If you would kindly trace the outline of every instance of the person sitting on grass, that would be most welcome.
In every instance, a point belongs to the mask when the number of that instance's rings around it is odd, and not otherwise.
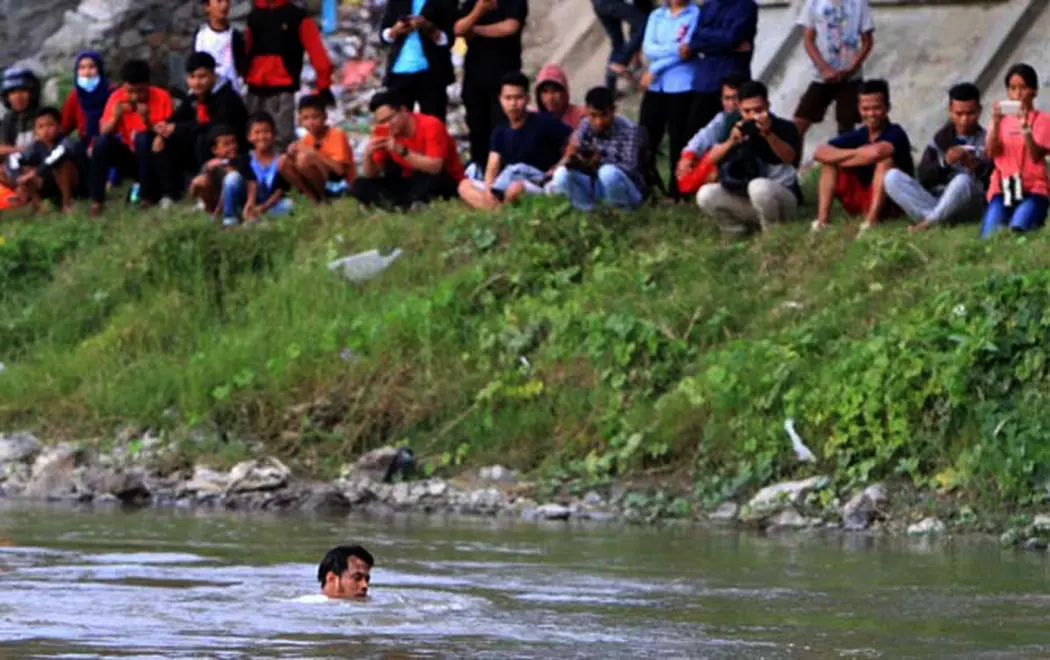
[[[239,144],[237,132],[231,127],[220,124],[212,125],[208,138],[211,146],[211,158],[204,163],[198,175],[191,180],[189,188],[189,196],[199,200],[204,210],[216,219],[220,219],[220,214],[226,210],[235,211],[230,217],[239,217],[240,209],[223,209],[223,185],[228,174],[237,174]]]
[[[293,205],[287,195],[291,185],[279,173],[279,155],[276,150],[274,119],[267,113],[254,113],[248,120],[248,140],[253,149],[247,154],[236,154],[237,139],[231,128],[218,126],[212,131],[214,158],[206,163],[203,173],[194,179],[191,185],[191,194],[201,200],[206,210],[216,216],[221,209],[223,227],[234,227],[243,222],[253,222],[265,215],[281,215],[292,211]]]
[[[122,86],[110,95],[100,122],[100,134],[93,146],[88,171],[88,186],[91,202],[88,215],[97,216],[101,214],[105,201],[107,184],[111,168],[115,167],[121,175],[137,175],[140,184],[155,196],[160,186],[151,179],[155,174],[150,127],[167,121],[173,112],[172,98],[166,90],[150,85],[150,65],[142,60],[128,60],[121,69]],[[157,201],[143,195],[144,206]]]
[[[55,107],[45,107],[38,110],[34,125],[35,141],[22,152],[21,167],[11,174],[17,181],[20,197],[28,203],[33,212],[40,212],[43,199],[52,202],[55,207],[67,213],[72,212],[74,195],[81,180],[83,164],[80,160],[76,140],[63,136],[60,129],[61,112]]]
[[[327,125],[327,110],[325,100],[316,95],[302,97],[298,107],[299,123],[307,133],[299,140],[291,144],[282,159],[281,173],[296,189],[315,202],[324,202],[329,197],[338,197],[351,190],[356,176],[354,156],[345,133],[338,128]]]
[[[217,65],[213,56],[205,52],[194,52],[187,58],[185,68],[189,93],[168,120],[153,127],[153,160],[165,194],[175,200],[182,195],[186,173],[196,171],[212,157],[211,126],[218,125],[229,127],[238,137],[238,152],[247,152],[247,108],[230,81],[217,75]],[[152,199],[153,191],[144,191],[144,196]]]
[[[34,141],[34,123],[36,113],[40,106],[40,81],[30,69],[19,67],[13,67],[4,71],[0,85],[0,97],[7,111],[0,122],[0,163],[5,164],[0,170],[0,210],[16,208],[24,202],[17,192],[17,181],[9,175],[9,170],[17,170],[20,166],[19,161],[25,148]]]
[[[101,55],[94,51],[83,51],[76,56],[74,68],[75,76],[74,89],[70,91],[62,107],[61,133],[69,135],[76,131],[79,144],[88,155],[93,142],[99,134],[101,118],[109,97],[113,91],[103,65]]]
[[[550,63],[543,66],[538,73],[535,89],[535,98],[537,111],[551,114],[575,130],[579,124],[586,115],[585,108],[571,102],[570,89],[567,75],[562,67],[556,64]]]
[[[917,179],[895,168],[886,175],[885,185],[887,194],[915,223],[910,231],[919,231],[938,224],[976,220],[983,214],[985,206],[985,194],[993,166],[986,156],[986,133],[979,122],[982,111],[979,88],[972,83],[960,83],[949,90],[949,122],[938,131],[923,153],[917,171]]]
[[[559,161],[572,131],[568,125],[551,114],[527,112],[529,81],[523,73],[516,72],[504,75],[500,92],[500,103],[509,124],[495,128],[491,139],[489,155],[483,182],[469,179],[460,181],[459,196],[474,209],[494,210],[504,203],[512,203],[525,193],[538,194],[543,193],[543,186],[550,178],[552,169]]]
[[[995,167],[988,193],[989,204],[982,222],[981,236],[986,238],[1007,225],[1013,232],[1025,232],[1041,227],[1045,222],[1050,204],[1046,158],[1050,151],[1050,114],[1039,112],[1033,108],[1038,89],[1038,77],[1036,71],[1028,64],[1017,64],[1010,68],[1005,78],[1008,100],[1018,105],[1016,111],[1006,112],[999,101],[993,104],[987,142],[987,154],[993,158]]]
[[[833,200],[838,200],[847,214],[854,217],[863,215],[865,219],[859,228],[861,232],[873,228],[880,219],[896,216],[898,210],[887,197],[884,184],[887,173],[894,168],[910,175],[914,172],[910,141],[904,129],[889,120],[890,102],[889,87],[885,80],[873,79],[862,82],[859,93],[859,111],[864,125],[851,132],[835,137],[828,143],[817,148],[813,158],[822,165],[818,191],[818,214],[811,227],[812,231],[818,232],[828,227]]]
[[[640,207],[645,197],[645,185],[642,173],[642,143],[640,130],[636,124],[618,114],[613,91],[606,87],[595,87],[588,92],[585,99],[588,114],[570,140],[564,156],[555,170],[550,191],[566,196],[571,204],[579,210],[591,211],[597,203],[605,203],[617,209],[631,210]]]
[[[397,93],[388,91],[376,94],[369,103],[374,117],[374,131],[363,155],[361,171],[355,183],[355,195],[362,204],[405,209],[422,205],[436,199],[450,199],[456,196],[458,183],[464,178],[464,169],[455,143],[444,124],[437,118],[409,111]]]
[[[801,139],[793,122],[775,116],[769,109],[768,90],[763,83],[755,81],[744,84],[739,91],[739,119],[730,126],[724,141],[712,148],[708,154],[710,162],[725,169],[720,171],[720,182],[705,184],[697,194],[697,202],[701,210],[712,216],[727,233],[744,233],[763,229],[795,219],[802,197],[797,176],[797,169],[802,149]]]
[[[729,130],[731,116],[738,111],[738,91],[747,80],[736,76],[723,79],[721,89],[722,111],[704,127],[691,138],[681,153],[676,166],[675,176],[680,194],[691,195],[697,193],[704,184],[714,182],[717,177],[717,166],[711,163],[707,155],[712,148],[719,143]]]

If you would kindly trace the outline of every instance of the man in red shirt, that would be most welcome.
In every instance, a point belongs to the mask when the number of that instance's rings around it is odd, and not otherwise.
[[[150,69],[147,62],[140,60],[129,60],[121,69],[122,86],[110,95],[100,122],[100,135],[95,141],[88,171],[88,184],[91,203],[89,214],[95,217],[101,213],[105,200],[106,184],[111,166],[115,167],[123,174],[137,179],[144,188],[151,184],[143,180],[157,177],[152,162],[152,127],[167,121],[173,113],[173,104],[169,92],[150,84]]]
[[[363,154],[361,170],[355,184],[355,195],[361,203],[404,209],[429,202],[434,199],[449,199],[456,196],[458,184],[464,178],[464,171],[455,140],[451,138],[445,125],[438,118],[409,111],[401,98],[394,91],[377,93],[371,100],[370,107],[374,117],[373,135]]]

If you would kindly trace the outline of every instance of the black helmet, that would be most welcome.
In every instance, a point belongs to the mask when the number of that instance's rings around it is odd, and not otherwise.
[[[18,90],[28,90],[35,101],[39,98],[40,90],[41,85],[39,79],[33,71],[28,68],[22,67],[12,67],[5,70],[0,81],[0,98],[6,106],[10,107],[8,97],[11,92]]]

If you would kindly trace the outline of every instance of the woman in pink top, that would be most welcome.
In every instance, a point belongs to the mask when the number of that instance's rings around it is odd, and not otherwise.
[[[1028,64],[1015,64],[1007,73],[1005,83],[1009,100],[1020,102],[1020,110],[1015,114],[1004,115],[999,101],[993,104],[987,140],[987,154],[994,158],[995,167],[988,193],[989,204],[982,223],[981,237],[988,237],[1001,228],[1009,226],[1012,231],[1023,232],[1038,228],[1045,222],[1050,204],[1046,158],[1050,151],[1050,115],[1036,111],[1033,106],[1038,89],[1038,75]]]

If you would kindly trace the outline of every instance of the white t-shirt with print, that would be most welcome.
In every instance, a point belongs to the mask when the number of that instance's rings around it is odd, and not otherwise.
[[[806,6],[799,18],[798,24],[806,28],[814,28],[816,32],[816,45],[826,63],[835,70],[845,69],[852,65],[854,59],[861,48],[861,34],[875,31],[875,26],[868,0],[807,0]],[[862,71],[858,70],[852,79],[862,78]],[[819,71],[815,79],[822,80]]]
[[[216,74],[230,80],[237,92],[243,94],[244,90],[237,71],[233,51],[233,32],[232,28],[219,32],[212,29],[209,25],[205,24],[198,31],[194,45],[194,50],[198,52],[206,52],[212,55],[217,64]]]

